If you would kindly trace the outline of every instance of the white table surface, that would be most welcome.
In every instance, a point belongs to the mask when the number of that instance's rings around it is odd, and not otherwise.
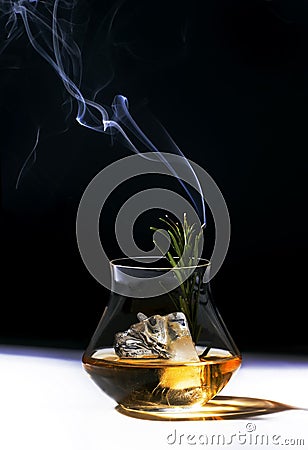
[[[142,420],[124,416],[115,410],[116,404],[110,399],[96,386],[83,369],[81,363],[81,352],[44,349],[8,347],[2,346],[0,352],[0,450],[138,450],[226,448],[235,449],[279,449],[283,448],[308,449],[308,357],[243,354],[243,365],[220,394],[224,395],[261,398],[289,404],[303,409],[291,410],[248,418],[213,421],[179,421],[175,422]],[[225,445],[219,445],[218,435],[224,435]],[[267,437],[268,445],[261,441],[262,435]],[[204,445],[206,436],[209,445]]]

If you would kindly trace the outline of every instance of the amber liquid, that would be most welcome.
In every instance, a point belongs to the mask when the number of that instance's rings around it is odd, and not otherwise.
[[[83,356],[83,364],[85,369],[97,385],[109,396],[126,408],[138,410],[153,410],[169,408],[191,408],[205,404],[212,398],[224,387],[241,364],[241,357],[233,356],[227,351],[212,349],[209,354],[198,362],[178,363],[160,359],[121,359],[115,354],[112,348],[96,351],[91,357]]]

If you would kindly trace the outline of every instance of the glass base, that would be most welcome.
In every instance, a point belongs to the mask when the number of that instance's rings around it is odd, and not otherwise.
[[[298,408],[269,400],[255,398],[243,397],[217,396],[206,404],[195,408],[170,408],[162,409],[164,408],[145,410],[128,408],[122,405],[117,405],[116,410],[121,413],[128,416],[141,419],[154,420],[165,420],[169,421],[186,420],[223,420],[256,416],[257,415],[270,414]]]

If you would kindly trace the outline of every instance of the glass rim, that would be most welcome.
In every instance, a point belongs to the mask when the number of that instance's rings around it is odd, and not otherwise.
[[[141,259],[148,260],[155,259],[151,256],[138,256],[139,261],[134,260],[133,257],[129,258],[130,257],[117,258],[110,261],[110,265],[116,268],[133,269],[152,270],[164,270],[168,271],[173,270],[179,270],[192,269],[208,267],[211,265],[211,262],[205,258],[199,258],[198,264],[193,265],[189,266],[177,267],[158,267],[160,266],[155,267],[139,266],[138,265]],[[132,265],[123,264],[119,263],[125,261],[132,261],[136,263],[136,266]],[[163,260],[167,260],[166,256],[162,256],[160,259],[155,261],[156,262]],[[179,257],[174,257],[174,260],[179,260]]]

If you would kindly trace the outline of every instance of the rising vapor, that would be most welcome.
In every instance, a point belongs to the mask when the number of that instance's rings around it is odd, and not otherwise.
[[[107,106],[97,102],[95,92],[89,99],[82,91],[83,72],[82,53],[73,35],[74,28],[73,13],[78,4],[77,0],[57,0],[51,1],[21,0],[17,1],[9,0],[0,0],[0,10],[4,23],[5,41],[0,44],[0,54],[7,50],[12,42],[26,33],[30,43],[34,49],[55,71],[61,80],[71,100],[75,101],[77,105],[76,119],[80,125],[94,131],[111,135],[132,151],[146,158],[151,158],[148,152],[154,152],[168,168],[171,175],[176,177],[197,210],[199,210],[192,195],[173,168],[153,143],[145,134],[129,112],[128,99],[122,95],[116,95],[111,105]],[[172,152],[183,157],[183,161],[198,187],[201,203],[200,219],[206,224],[205,207],[201,185],[189,162],[167,132],[163,130],[168,139]],[[107,29],[110,34],[115,19],[123,1],[117,3],[108,16],[108,24]],[[27,164],[30,157],[34,155],[38,143],[39,135],[38,131],[35,145],[24,164],[16,184],[18,188],[23,169]],[[139,150],[139,145],[148,150],[146,154]]]

